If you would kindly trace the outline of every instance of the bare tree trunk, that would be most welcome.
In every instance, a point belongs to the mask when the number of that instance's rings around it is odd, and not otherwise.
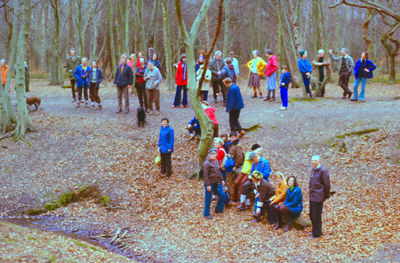
[[[169,26],[170,22],[169,17],[169,12],[168,1],[166,0],[162,0],[161,3],[162,10],[163,16],[163,35],[164,51],[166,63],[167,86],[169,90],[173,90],[174,86],[174,79],[172,66],[171,53],[171,42]]]
[[[124,52],[127,52],[128,55],[130,48],[129,50],[130,30],[129,26],[130,10],[130,0],[126,0],[125,3],[125,13],[124,30],[124,34],[125,32],[124,39]]]
[[[180,0],[175,0],[175,4],[177,16],[178,24],[180,28],[186,50],[188,69],[188,87],[191,100],[191,104],[199,120],[202,132],[200,143],[198,148],[199,160],[199,166],[195,174],[198,178],[200,175],[201,169],[207,155],[208,150],[212,142],[213,135],[212,124],[205,112],[198,94],[198,86],[195,77],[195,63],[194,44],[198,34],[200,25],[206,15],[211,4],[212,0],[207,0],[203,1],[202,7],[193,23],[190,32],[187,31],[183,22],[181,11],[181,5]],[[220,0],[219,8],[222,11],[223,0]]]
[[[369,35],[369,27],[370,23],[374,17],[376,13],[368,10],[368,16],[366,20],[364,21],[363,26],[363,38],[365,42],[365,50],[367,50],[369,54],[373,55],[372,54],[372,50],[371,43],[372,43],[371,39]]]
[[[226,0],[224,6],[225,17],[224,26],[224,35],[223,54],[223,58],[226,58],[227,56],[229,45],[229,40],[230,30],[229,26],[231,13],[230,15],[230,9],[232,0]]]
[[[18,139],[23,138],[26,131],[35,131],[35,130],[29,118],[26,101],[25,84],[25,71],[26,49],[26,45],[28,34],[27,30],[28,26],[28,21],[29,11],[31,7],[30,0],[24,0],[24,10],[23,14],[22,23],[20,30],[18,42],[17,62],[16,79],[16,90],[18,105],[18,111],[17,124],[13,133],[13,136]]]
[[[400,26],[400,22],[398,22],[392,29],[387,32],[382,34],[381,41],[382,44],[386,50],[388,58],[389,74],[389,81],[393,82],[396,80],[396,76],[395,67],[396,66],[395,59],[399,54],[400,44],[400,40],[395,38],[393,38],[393,35]],[[391,45],[393,44],[394,46]]]
[[[53,10],[54,22],[53,48],[52,53],[52,59],[55,63],[56,64],[51,67],[50,74],[51,72],[50,81],[50,85],[62,85],[63,83],[63,74],[61,58],[62,56],[60,45],[60,0],[49,0],[51,6]]]
[[[74,0],[70,0],[69,3],[69,13],[68,17],[69,23],[69,32],[68,39],[69,49],[73,47],[74,47],[75,43],[74,27],[73,18]]]
[[[40,53],[40,69],[42,72],[45,71],[46,63],[46,59],[47,47],[46,42],[47,44],[46,38],[47,40],[46,27],[47,26],[46,19],[46,14],[48,10],[43,4],[42,10],[41,25],[41,39],[40,50],[39,55]],[[72,47],[72,46],[73,45],[69,46]]]
[[[145,26],[143,16],[144,7],[143,0],[138,0],[138,8],[137,6],[138,12],[139,24],[141,33],[140,40],[141,40],[140,47],[144,55],[147,55],[143,52],[145,52],[147,40],[146,39]]]
[[[205,46],[209,46],[210,45],[210,41],[209,26],[209,20],[208,13],[207,13],[204,20],[205,36],[206,36],[205,40],[206,42]]]
[[[107,4],[107,18],[108,26],[110,41],[110,48],[109,50],[111,58],[111,65],[110,70],[111,68],[111,75],[113,79],[116,69],[116,58],[115,53],[114,34],[114,28],[113,24],[114,18],[113,20],[114,14],[113,9],[113,2],[112,0],[108,0]]]

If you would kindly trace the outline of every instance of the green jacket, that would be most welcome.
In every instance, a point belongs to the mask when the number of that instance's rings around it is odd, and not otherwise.
[[[73,74],[77,66],[79,66],[81,62],[81,58],[79,56],[75,56],[75,60],[73,60],[71,56],[68,56],[67,58],[67,62],[66,67],[67,71],[69,74],[69,79],[71,80],[75,80],[74,74]]]

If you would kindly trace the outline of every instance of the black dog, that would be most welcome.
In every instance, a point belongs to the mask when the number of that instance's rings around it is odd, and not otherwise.
[[[137,110],[137,116],[138,126],[140,127],[144,127],[145,123],[146,114],[144,108],[140,107]]]

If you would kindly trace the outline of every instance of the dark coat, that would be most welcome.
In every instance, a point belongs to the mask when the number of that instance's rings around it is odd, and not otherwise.
[[[261,202],[265,202],[275,195],[275,190],[273,186],[268,182],[264,179],[261,179],[260,184],[255,186],[259,195],[258,198],[259,198],[258,201]]]
[[[87,76],[91,69],[89,66],[86,66],[86,70],[84,72],[82,64],[81,64],[75,69],[74,74],[74,75],[77,80],[77,87],[88,87],[88,82],[89,84],[88,78]]]
[[[96,84],[99,85],[103,80],[103,73],[101,69],[99,68],[96,69],[97,73],[97,77]],[[88,74],[88,82],[91,83],[93,71],[93,69],[92,67]]]
[[[320,166],[319,168],[313,168],[310,176],[309,187],[309,200],[315,202],[324,202],[328,197],[329,199],[330,189],[331,188],[329,174],[328,172],[324,167]]]
[[[133,81],[133,72],[131,67],[127,64],[125,64],[121,75],[121,70],[122,64],[120,64],[117,68],[115,75],[115,77],[114,84],[118,87],[124,87],[128,85],[132,85]]]
[[[234,161],[235,167],[239,167],[243,164],[244,158],[243,150],[241,146],[239,144],[239,139],[237,139],[231,143],[229,149],[229,153]]]
[[[211,71],[212,75],[212,81],[217,81],[219,80],[218,71],[222,71],[225,65],[224,61],[221,59],[219,60],[213,59],[211,63],[209,65],[209,70]]]
[[[243,99],[241,94],[240,89],[235,83],[232,83],[231,87],[229,89],[227,94],[226,105],[226,110],[227,112],[230,111],[240,110],[245,107],[244,106]]]
[[[67,58],[67,62],[66,67],[68,74],[70,80],[74,80],[76,79],[74,75],[74,73],[75,69],[79,66],[81,62],[81,58],[77,56],[75,56],[75,60],[73,60],[71,56],[68,56]]]
[[[219,74],[219,79],[224,80],[224,79],[229,77],[235,84],[236,80],[236,76],[233,65],[231,63],[230,65],[232,66],[226,65],[225,65],[221,72],[220,76]]]
[[[210,186],[212,184],[222,183],[223,179],[220,169],[218,160],[213,160],[215,161],[210,160],[209,155],[203,165],[203,172],[204,182],[206,186]]]
[[[373,78],[373,72],[376,68],[376,65],[371,61],[367,59],[365,62],[366,64],[366,68],[369,69],[369,72],[365,72],[366,78]],[[358,61],[357,59],[354,69],[354,74],[356,79],[358,78],[361,62],[362,62],[360,58]]]

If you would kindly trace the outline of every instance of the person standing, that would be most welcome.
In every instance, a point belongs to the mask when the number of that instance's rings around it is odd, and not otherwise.
[[[286,71],[288,70],[286,65],[283,65],[281,68],[281,74],[279,83],[280,89],[280,93],[282,104],[282,105],[280,108],[280,110],[287,110],[288,106],[288,93],[289,85],[291,81],[291,76],[290,72]]]
[[[175,108],[175,107],[179,107],[181,103],[181,98],[182,92],[183,92],[181,109],[187,107],[187,69],[186,58],[186,54],[182,54],[180,60],[180,61],[177,65],[177,70],[175,78],[176,83],[177,87],[176,88],[176,92],[173,105],[172,107]]]
[[[229,114],[229,118],[230,126],[232,132],[237,132],[239,133],[239,137],[242,137],[245,133],[239,121],[240,112],[244,107],[244,105],[240,89],[230,78],[225,78],[223,82],[224,82],[224,84],[228,89],[226,108],[226,110]]]
[[[124,97],[125,101],[125,106],[124,113],[127,114],[129,113],[129,90],[128,86],[132,85],[133,81],[133,73],[132,69],[127,63],[127,59],[126,55],[122,55],[121,58],[121,62],[116,71],[115,76],[114,84],[117,86],[118,104],[118,109],[115,113],[121,113],[122,111],[122,97]]]
[[[211,81],[212,76],[211,72],[207,67],[206,71],[202,85],[201,90],[201,97],[202,101],[207,101],[208,97],[209,86],[209,82]],[[199,85],[199,83],[203,73],[204,66],[205,65],[200,62],[201,59],[199,59],[199,63],[201,64],[198,64],[199,67],[196,72],[196,79]]]
[[[222,70],[220,75],[219,76],[219,77],[222,81],[227,78],[230,78],[234,84],[235,82],[236,84],[236,78],[237,78],[232,61],[230,58],[227,58],[225,61],[226,64],[225,65]],[[228,87],[224,86],[224,87],[227,93],[228,90]]]
[[[152,114],[159,115],[160,113],[160,91],[159,86],[162,80],[162,76],[160,72],[154,65],[152,61],[148,62],[147,68],[144,75],[144,79],[146,82],[147,101],[148,111],[147,111],[151,116]],[[153,112],[153,98],[154,96],[156,111]]]
[[[90,86],[89,91],[90,96],[89,96],[91,101],[92,107],[95,107],[95,103],[97,103],[97,109],[101,110],[102,108],[101,101],[99,95],[99,86],[100,84],[103,80],[103,73],[101,69],[97,67],[97,62],[93,60],[92,65],[92,69],[89,71],[88,76],[88,81],[90,82]]]
[[[302,76],[303,81],[306,91],[306,92],[311,99],[312,97],[312,95],[310,87],[311,76],[312,70],[312,66],[310,62],[307,58],[307,51],[303,50],[302,50],[298,53],[300,54],[300,58],[298,61],[298,67]]]
[[[217,154],[217,149],[212,148],[208,151],[208,155],[203,165],[203,172],[205,192],[205,199],[204,210],[203,214],[206,219],[210,219],[214,218],[210,214],[210,209],[212,198],[212,194],[218,195],[218,199],[217,204],[215,209],[215,213],[222,213],[224,206],[225,194],[223,188],[225,185],[220,169],[218,161],[216,160]]]
[[[8,70],[9,68],[7,64],[6,63],[6,59],[1,59],[0,62],[0,70],[1,76],[0,74],[1,79],[1,83],[3,87],[4,90],[6,83],[8,75]]]
[[[370,62],[368,52],[364,51],[361,55],[360,59],[356,61],[356,63],[354,69],[354,73],[356,80],[354,84],[354,93],[353,97],[350,101],[364,101],[365,97],[365,91],[367,79],[373,78],[373,72],[376,68],[375,64],[371,61]],[[362,86],[360,95],[358,95],[358,87],[360,83],[361,81],[361,86]]]
[[[137,62],[136,54],[132,53],[130,56],[128,62],[127,60],[127,64],[131,67],[133,73],[134,71],[135,73],[137,66],[136,68]],[[132,86],[128,88],[131,88],[130,94],[134,94],[134,87]],[[136,84],[136,78],[134,75],[134,81]]]
[[[171,156],[173,152],[174,148],[174,130],[170,127],[169,123],[169,119],[164,117],[161,121],[162,126],[161,126],[160,130],[159,139],[158,145],[161,158],[161,177],[163,178],[167,177],[168,178],[170,177],[172,173]]]
[[[135,86],[137,91],[140,107],[144,108],[147,112],[148,110],[148,106],[146,90],[145,86],[144,75],[147,68],[146,67],[145,63],[144,58],[141,58],[140,61],[140,65],[136,70]]]
[[[330,189],[331,187],[329,174],[327,170],[322,166],[320,160],[320,156],[316,155],[312,157],[312,169],[310,177],[309,186],[310,213],[310,219],[312,223],[312,231],[310,234],[310,238],[319,238],[322,234],[322,218],[323,202],[330,197]]]
[[[273,56],[273,52],[270,48],[266,50],[266,55],[268,59],[266,68],[265,73],[265,74],[267,78],[267,93],[268,91],[267,97],[263,100],[268,102],[271,98],[271,101],[275,101],[276,83],[276,73],[278,69],[278,63],[277,58],[274,54]]]
[[[219,101],[217,100],[220,88],[223,96],[223,102],[225,105],[226,101],[226,93],[225,88],[222,82],[222,79],[218,78],[225,64],[221,57],[222,57],[222,52],[218,50],[218,51],[215,52],[215,56],[213,60],[211,62],[209,66],[209,70],[210,70],[212,74],[212,78],[211,82],[213,89],[213,96],[216,104]]]
[[[230,50],[229,55],[230,60],[231,58],[232,64],[234,67],[235,74],[238,79],[238,77],[240,72],[238,59],[235,56],[234,52]],[[225,60],[226,62],[226,59]]]
[[[147,60],[152,60],[153,59],[154,49],[153,47],[149,47],[148,50],[148,54],[147,52],[148,56]]]
[[[74,72],[75,70],[80,64],[81,59],[77,56],[76,57],[76,53],[74,49],[71,49],[70,52],[69,56],[67,57],[67,61],[66,68],[69,76],[72,94],[72,102],[76,102],[76,90],[75,88],[77,80],[74,75]]]
[[[335,57],[332,51],[333,50],[329,50],[331,57],[334,61],[338,61],[338,65],[339,79],[338,85],[343,89],[343,95],[342,99],[350,98],[353,93],[349,90],[348,85],[350,77],[354,67],[354,62],[352,58],[346,53],[348,53],[346,48],[342,48],[341,51],[341,56],[339,57]]]
[[[318,67],[319,78],[318,79],[318,85],[319,87],[324,84],[323,83],[325,79],[325,69],[326,67],[327,74],[326,78],[329,78],[331,73],[331,68],[330,64],[331,64],[329,60],[325,60],[325,52],[323,49],[319,49],[318,52],[318,61],[313,61],[312,64]],[[321,91],[319,95],[318,93],[317,96],[324,97],[325,93],[325,86],[323,86]]]
[[[158,58],[158,54],[157,53],[153,53],[152,56],[151,60],[149,61],[152,61],[155,67],[157,67],[161,73],[161,63]]]
[[[85,103],[85,107],[89,107],[88,102],[88,85],[89,83],[88,78],[88,74],[91,70],[89,66],[87,66],[87,59],[88,58],[84,57],[82,59],[82,63],[75,69],[74,74],[74,75],[77,80],[78,98],[76,108],[80,108],[80,103],[83,103],[82,98],[82,90],[84,94]]]
[[[264,72],[265,69],[267,64],[266,63],[260,56],[259,58],[260,52],[257,50],[252,50],[253,57],[254,58],[247,63],[247,67],[248,67],[250,72],[248,86],[253,88],[254,92],[254,94],[252,98],[257,98],[257,89],[259,92],[260,98],[262,98],[262,93],[260,87],[260,76],[263,76]]]

